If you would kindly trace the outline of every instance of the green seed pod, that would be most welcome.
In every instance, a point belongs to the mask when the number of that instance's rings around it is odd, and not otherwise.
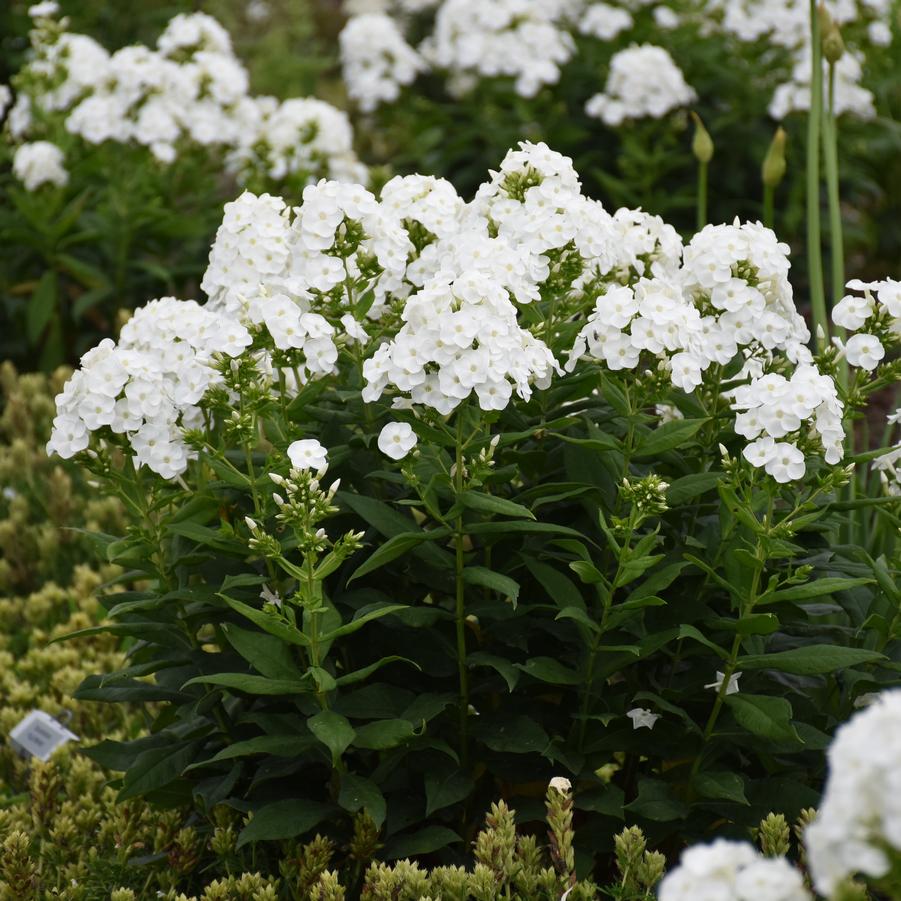
[[[714,153],[714,144],[701,119],[694,111],[690,113],[695,125],[695,130],[692,145],[692,151],[697,160],[703,164],[709,163]]]
[[[787,135],[783,128],[779,127],[776,132],[768,150],[762,165],[762,182],[769,187],[776,187],[782,180],[786,171],[786,163],[785,150]]]

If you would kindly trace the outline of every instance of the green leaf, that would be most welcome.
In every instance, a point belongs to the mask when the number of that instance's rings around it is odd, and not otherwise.
[[[451,535],[451,530],[445,526],[427,531],[407,532],[395,535],[379,547],[364,563],[360,565],[348,579],[348,583],[383,566],[423,543],[441,540]]]
[[[545,590],[552,601],[561,608],[578,607],[584,609],[585,603],[580,591],[570,578],[553,567],[530,556],[522,554],[520,556],[529,571]]]
[[[869,584],[873,584],[874,580],[869,578],[855,578],[827,577],[796,586],[791,586],[761,597],[757,603],[762,604],[768,604],[789,601],[793,602],[806,601],[828,596],[835,592],[847,590]]]
[[[749,732],[760,737],[779,742],[800,743],[801,740],[791,722],[792,712],[791,704],[783,698],[749,694],[740,692],[726,696],[725,700],[737,722]]]
[[[817,675],[826,674],[862,664],[873,663],[887,659],[883,654],[870,650],[822,644],[817,644],[784,651],[746,656],[739,659],[737,666],[739,670],[768,669],[798,675]]]
[[[88,675],[82,682],[74,694],[75,700],[100,701],[107,703],[128,702],[144,703],[158,701],[166,701],[174,703],[183,703],[190,699],[186,694],[152,683],[131,679],[123,679],[103,684],[106,677],[99,675]]]
[[[467,526],[467,533],[481,535],[518,533],[535,534],[559,534],[568,535],[584,539],[584,535],[577,530],[561,525],[548,522],[511,521],[509,522],[490,522],[472,523]]]
[[[388,719],[372,722],[356,728],[356,736],[353,741],[354,747],[375,750],[385,750],[399,745],[413,737],[414,733],[414,725],[405,719]]]
[[[516,668],[538,680],[557,685],[575,685],[581,683],[583,679],[579,673],[565,666],[553,658],[547,657],[535,657],[530,659],[524,664],[513,664]]]
[[[507,684],[510,692],[513,691],[520,677],[520,672],[507,659],[486,653],[482,652],[476,652],[470,654],[467,658],[467,666],[486,666],[492,668],[500,674]]]
[[[678,636],[679,639],[689,638],[703,645],[713,651],[725,660],[729,657],[729,653],[724,649],[707,638],[695,627],[688,624],[684,624],[679,627]]]
[[[352,684],[363,681],[379,669],[384,666],[394,662],[402,662],[410,665],[421,672],[421,666],[414,661],[398,655],[389,655],[367,666],[355,671],[342,675],[336,679],[337,686],[343,686]]]
[[[453,769],[443,773],[430,770],[425,775],[426,814],[427,818],[436,811],[457,803],[468,797],[473,788],[472,779],[464,773]]]
[[[279,679],[252,674],[230,673],[219,673],[195,677],[184,683],[184,687],[195,684],[205,684],[218,686],[255,695],[267,695],[271,696],[299,694],[311,691],[310,683],[297,680]]]
[[[324,710],[307,720],[307,726],[317,739],[327,746],[331,752],[333,763],[337,764],[341,756],[354,740],[356,733],[347,718],[330,710]]]
[[[31,345],[35,345],[56,311],[57,301],[57,277],[55,271],[47,268],[42,275],[35,290],[28,301],[26,317],[26,333],[28,341]]]
[[[297,681],[302,677],[302,673],[291,655],[290,647],[277,637],[265,632],[255,632],[241,628],[231,623],[223,623],[221,628],[231,646],[261,674],[272,679],[284,679]]]
[[[319,639],[320,643],[330,642],[339,637],[354,633],[368,623],[399,611],[407,609],[407,605],[397,604],[382,604],[373,609],[369,609],[364,612],[359,610],[351,621],[322,635]]]
[[[151,749],[140,753],[125,773],[122,787],[116,800],[121,801],[142,796],[169,785],[179,778],[193,758],[200,742],[190,741],[174,746],[168,743],[162,747]]]
[[[267,805],[255,812],[250,822],[241,832],[236,843],[236,849],[252,842],[293,838],[309,831],[322,821],[334,809],[329,805],[306,799],[284,799]]]
[[[544,729],[534,720],[524,715],[499,715],[490,717],[486,716],[475,718],[472,728],[473,734],[492,750],[499,752],[520,753],[543,753],[551,741]]]
[[[658,456],[665,452],[689,443],[704,423],[709,420],[703,419],[681,419],[661,424],[640,440],[632,456],[637,459]]]
[[[426,826],[411,834],[396,836],[387,845],[382,854],[385,859],[392,860],[403,858],[412,858],[416,856],[432,853],[450,844],[462,841],[457,833],[443,826]]]
[[[344,809],[354,814],[361,809],[366,811],[373,820],[378,828],[382,826],[386,816],[386,801],[381,791],[376,784],[369,779],[352,773],[343,773],[341,777],[341,785],[337,803]]]
[[[458,497],[458,502],[465,507],[476,511],[530,520],[534,520],[535,516],[529,508],[505,499],[481,492],[471,491],[464,491]]]
[[[709,471],[689,474],[673,481],[669,486],[666,493],[666,500],[670,507],[678,506],[713,489],[724,475],[721,471]]]
[[[679,561],[663,567],[652,574],[631,592],[627,598],[627,602],[652,595],[658,595],[672,584],[684,568],[688,565],[688,561]]]
[[[520,583],[509,577],[482,566],[471,566],[465,568],[463,574],[463,581],[469,584],[485,587],[510,600],[515,608],[520,589]]]
[[[695,788],[702,797],[732,801],[744,805],[749,805],[744,790],[744,781],[738,773],[726,771],[720,772],[701,772],[697,774],[693,782]]]
[[[309,647],[309,640],[299,629],[284,622],[272,613],[264,612],[220,593],[220,597],[225,601],[228,606],[248,619],[266,632],[288,643],[303,647]]]
[[[314,741],[312,736],[294,735],[264,735],[231,744],[221,750],[208,760],[202,761],[192,764],[186,768],[186,772],[223,760],[233,759],[258,754],[264,754],[276,756],[293,758],[310,749]]]
[[[670,786],[666,783],[658,780],[643,778],[639,782],[638,796],[635,800],[625,806],[626,810],[650,820],[662,822],[684,819],[688,813],[688,808],[683,802],[673,797]]]

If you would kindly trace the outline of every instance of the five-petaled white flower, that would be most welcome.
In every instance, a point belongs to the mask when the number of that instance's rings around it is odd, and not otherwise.
[[[627,711],[626,716],[632,719],[633,729],[645,728],[652,729],[659,718],[660,720],[660,715],[653,713],[650,709],[637,707]]]
[[[379,435],[378,446],[383,453],[395,460],[399,460],[406,456],[416,445],[418,439],[409,423],[391,422],[384,426]]]
[[[323,470],[327,467],[327,451],[317,439],[303,439],[294,442],[289,446],[287,452],[293,468],[300,470],[312,470],[316,471]]]

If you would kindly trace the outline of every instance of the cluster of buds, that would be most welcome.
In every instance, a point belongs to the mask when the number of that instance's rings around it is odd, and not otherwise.
[[[305,469],[292,468],[287,478],[276,473],[269,473],[269,479],[282,491],[273,493],[272,498],[279,510],[275,518],[282,525],[291,528],[297,536],[299,549],[305,554],[318,554],[328,546],[328,539],[324,529],[318,527],[318,523],[338,511],[333,501],[341,482],[339,478],[327,489],[322,488],[320,482],[326,471],[324,467],[315,472]]]
[[[244,521],[250,533],[248,545],[252,551],[267,559],[275,559],[281,557],[282,550],[280,542],[273,536],[268,534],[251,516],[245,516]]]
[[[656,474],[650,474],[634,482],[627,478],[623,479],[620,490],[623,501],[631,505],[637,516],[636,525],[648,518],[661,515],[668,509],[666,493],[670,485]]]
[[[790,826],[782,814],[771,813],[760,822],[757,832],[757,837],[762,853],[768,857],[784,857],[789,853],[791,845],[790,838]]]

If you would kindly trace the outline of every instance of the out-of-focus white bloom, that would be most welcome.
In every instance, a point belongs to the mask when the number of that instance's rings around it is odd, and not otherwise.
[[[10,106],[12,102],[12,93],[10,88],[6,85],[0,84],[0,121],[4,118],[7,110]]]
[[[738,682],[742,672],[734,672],[729,678],[725,693],[727,695],[738,693],[739,689]],[[716,671],[716,678],[714,682],[705,685],[704,687],[719,692],[722,688],[725,677],[724,673],[720,671]]]
[[[372,112],[381,102],[390,102],[397,99],[403,86],[408,85],[426,68],[421,56],[406,42],[393,19],[385,14],[375,12],[352,17],[341,32],[339,42],[344,79],[350,96],[364,112]]]
[[[889,851],[901,852],[901,771],[897,765],[901,753],[901,690],[883,692],[880,698],[839,728],[828,752],[829,771],[822,800],[815,819],[804,834],[808,861],[815,888],[828,897],[845,877],[860,873],[877,879],[888,873],[891,865]]]
[[[626,715],[632,722],[634,731],[641,728],[653,729],[656,722],[661,717],[650,710],[645,708],[634,708],[627,711]]]
[[[417,437],[409,423],[391,422],[383,427],[378,438],[378,447],[385,454],[396,461],[405,457],[417,444]]]
[[[315,472],[327,469],[327,450],[317,439],[302,439],[293,442],[289,445],[287,452],[292,468],[299,470],[311,470]]]
[[[653,16],[656,25],[662,29],[667,30],[677,28],[681,23],[681,18],[670,6],[660,5],[653,8]]]
[[[609,126],[617,126],[630,119],[661,118],[673,110],[691,103],[696,99],[696,93],[686,82],[682,73],[668,52],[663,48],[647,43],[620,51],[611,58],[609,75],[603,92],[589,98],[585,108],[588,115],[600,119]]]
[[[867,30],[868,39],[873,45],[881,47],[886,47],[891,45],[893,38],[891,29],[887,23],[883,21],[874,21],[869,24]]]
[[[605,41],[610,41],[622,32],[632,27],[634,23],[632,16],[624,9],[600,2],[588,5],[578,22],[579,33],[592,36]]]
[[[835,65],[834,101],[835,115],[852,114],[862,119],[873,119],[876,114],[873,94],[860,84],[863,74],[862,62],[851,50],[847,50]],[[810,81],[812,67],[809,48],[805,48],[800,54],[792,72],[791,80],[777,88],[769,105],[769,113],[772,118],[780,120],[793,112],[810,110]],[[828,64],[824,59],[824,92],[827,81]]]
[[[560,74],[560,67],[571,58],[575,46],[571,35],[557,24],[565,5],[555,0],[493,0],[489,3],[479,0],[445,0],[438,9],[433,32],[420,48],[423,57],[434,67],[448,71],[460,87],[466,87],[468,77],[513,77],[517,93],[526,97],[533,97],[543,85],[556,83]]]
[[[683,853],[678,867],[666,874],[659,888],[659,901],[776,901],[811,901],[811,896],[805,887],[802,875],[784,858],[765,858],[748,843],[718,839],[710,844],[691,847]]]
[[[553,788],[563,793],[567,793],[572,790],[572,786],[571,782],[567,777],[555,776],[549,781],[549,788]]]
[[[69,177],[64,165],[64,154],[58,146],[48,141],[38,141],[21,145],[16,151],[13,160],[13,173],[23,184],[28,191],[33,191],[45,184],[52,184],[60,187],[66,185]]]
[[[53,0],[42,0],[44,1],[33,5],[28,8],[28,15],[34,19],[45,17],[52,17],[57,15],[59,11],[58,3]]]

